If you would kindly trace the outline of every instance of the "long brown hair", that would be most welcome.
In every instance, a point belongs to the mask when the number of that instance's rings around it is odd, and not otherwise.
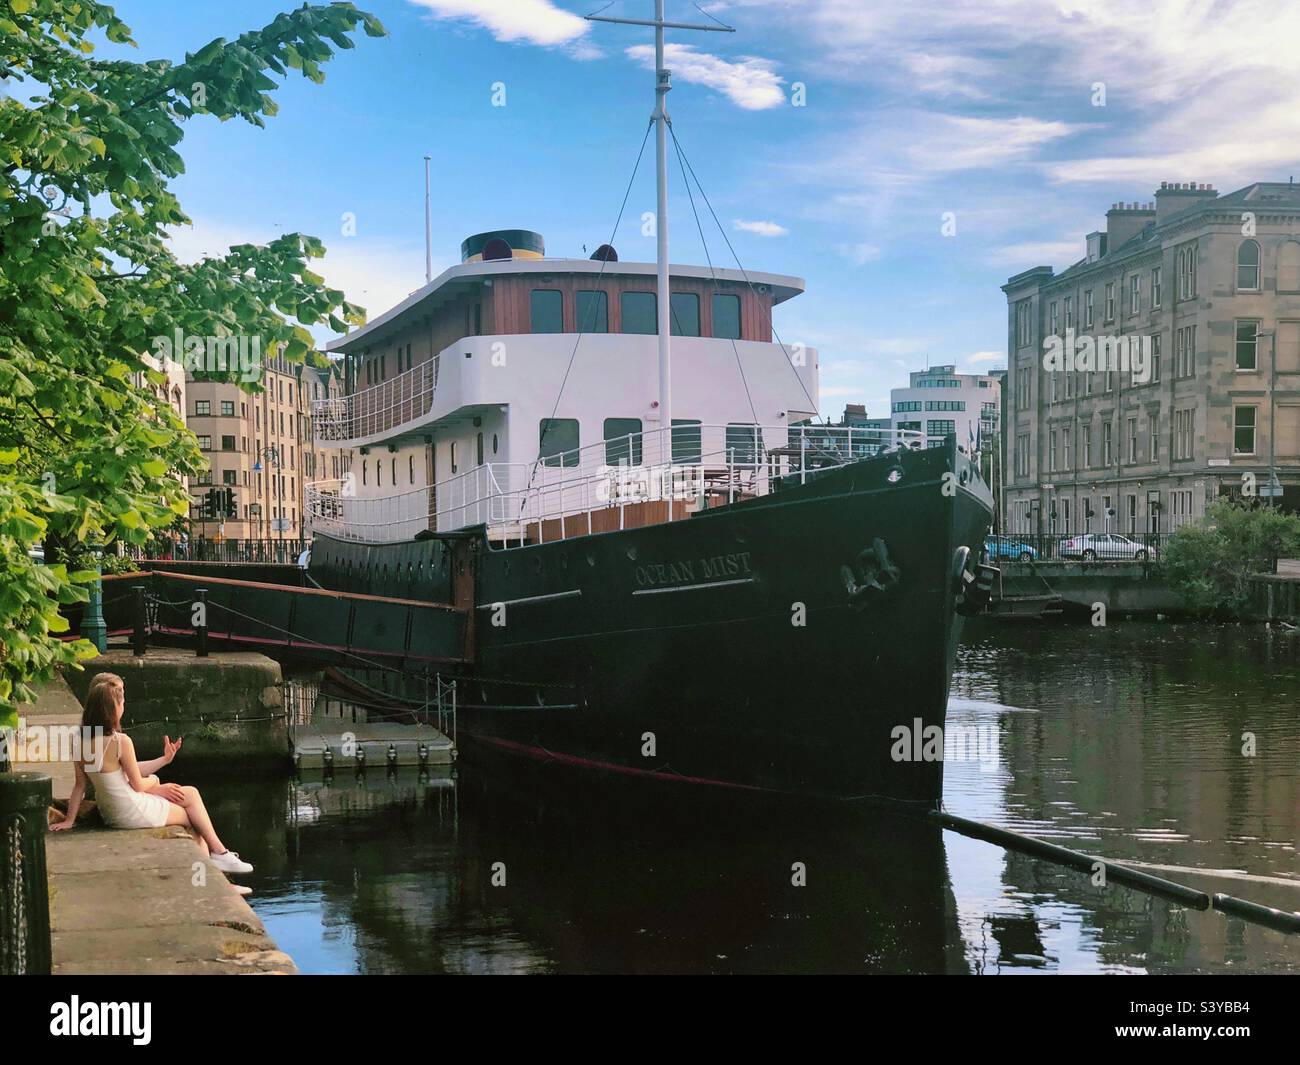
[[[92,681],[87,695],[82,718],[83,735],[86,728],[99,730],[106,735],[116,731],[118,716],[118,708],[124,697],[124,683],[120,676],[110,673],[100,673]]]

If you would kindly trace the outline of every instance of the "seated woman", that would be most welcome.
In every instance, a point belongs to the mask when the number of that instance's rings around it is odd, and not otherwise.
[[[82,738],[91,745],[75,762],[76,779],[64,821],[51,826],[52,832],[73,827],[89,780],[93,783],[100,813],[111,829],[154,828],[170,825],[184,826],[197,832],[214,865],[225,873],[250,873],[253,867],[227,848],[218,837],[197,788],[170,783],[160,783],[154,771],[171,763],[182,743],[164,737],[164,755],[159,758],[137,763],[133,741],[121,731],[124,703],[124,684],[119,675],[99,674],[89,688],[82,720]]]

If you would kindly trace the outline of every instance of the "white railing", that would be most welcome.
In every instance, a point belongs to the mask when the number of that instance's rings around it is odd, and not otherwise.
[[[313,429],[316,441],[340,443],[387,433],[405,424],[425,417],[429,412],[438,382],[440,356],[435,356],[388,380],[346,396],[313,401],[311,411]]]
[[[532,464],[487,463],[428,487],[381,497],[358,497],[353,478],[307,484],[306,511],[311,528],[339,538],[370,542],[406,541],[425,529],[443,532],[483,524],[494,542],[518,546],[569,536],[673,520],[699,509],[768,494],[780,479],[804,480],[819,470],[842,466],[891,449],[924,447],[925,435],[916,431],[808,426],[678,426],[670,436],[662,429],[613,439],[554,455]]]

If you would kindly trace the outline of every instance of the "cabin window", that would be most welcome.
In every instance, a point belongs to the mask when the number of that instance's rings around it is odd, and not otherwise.
[[[450,462],[452,475],[458,473],[458,443],[454,441],[450,445]]]
[[[700,336],[700,307],[698,293],[673,292],[670,298],[672,336]]]
[[[478,432],[476,438],[476,464],[481,467],[484,462],[484,433]]]
[[[408,456],[408,482],[413,485],[414,483],[414,470],[413,455]]]
[[[362,466],[362,482],[364,486],[367,482],[367,478],[368,462],[363,461]]]
[[[741,339],[740,297],[736,295],[714,294],[712,300],[713,336],[717,338],[732,339]]]
[[[492,454],[497,455],[498,453],[499,442],[498,439],[498,434],[494,433],[492,437]]]
[[[560,290],[552,290],[536,289],[531,291],[531,320],[530,329],[532,333],[563,333],[563,298]]]
[[[605,462],[609,466],[626,465],[640,465],[642,461],[642,423],[640,419],[610,418],[604,420]]]
[[[577,327],[579,332],[590,333],[608,333],[608,311],[607,294],[602,291],[578,291],[576,298]]]
[[[622,323],[622,332],[626,334],[658,334],[656,297],[655,293],[645,292],[625,291],[620,294],[620,307]]]
[[[733,423],[726,426],[725,447],[731,463],[745,465],[757,465],[763,449],[762,427],[753,424]]]
[[[702,456],[701,424],[700,420],[672,419],[672,462],[678,464],[697,464],[701,462]]]
[[[395,458],[391,460],[391,482],[393,486],[396,486],[396,460]]]
[[[575,467],[579,465],[579,423],[577,419],[541,419],[539,427],[539,455],[544,465],[556,467],[560,466]]]

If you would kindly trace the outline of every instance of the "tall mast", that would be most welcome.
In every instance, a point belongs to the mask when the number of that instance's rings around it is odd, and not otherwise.
[[[657,186],[657,275],[659,402],[659,413],[664,452],[664,464],[671,464],[672,391],[671,384],[671,315],[669,265],[667,130],[669,120],[666,108],[666,97],[671,88],[671,74],[664,64],[664,29],[669,28],[701,31],[734,32],[733,28],[722,24],[710,25],[667,22],[664,17],[664,0],[655,0],[655,19],[645,20],[589,15],[588,20],[628,25],[651,26],[655,29],[655,109],[651,115],[656,127]]]

